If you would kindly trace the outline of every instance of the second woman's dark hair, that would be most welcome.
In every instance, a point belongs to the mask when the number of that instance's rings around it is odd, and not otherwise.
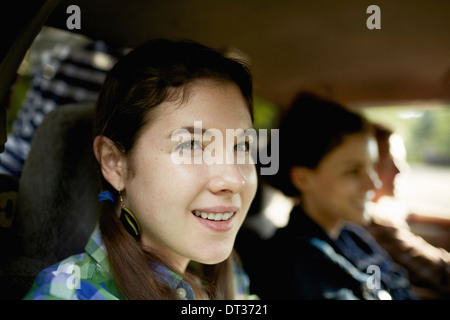
[[[295,166],[301,166],[313,169],[317,167],[322,159],[342,142],[343,138],[347,135],[362,132],[369,131],[369,125],[362,117],[337,103],[309,92],[301,92],[296,97],[280,124],[279,128],[280,132],[279,161],[279,170],[277,174],[272,176],[264,176],[264,180],[282,191],[288,196],[298,196],[300,192],[291,182],[290,175],[291,168]]]

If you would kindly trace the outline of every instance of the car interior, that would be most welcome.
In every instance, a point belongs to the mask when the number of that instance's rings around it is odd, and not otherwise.
[[[221,50],[247,62],[254,77],[255,93],[255,127],[274,129],[299,90],[312,91],[339,102],[375,121],[390,127],[402,136],[408,167],[398,180],[398,196],[412,209],[405,218],[413,232],[435,246],[450,251],[450,46],[448,39],[450,29],[450,2],[435,0],[386,1],[334,0],[308,1],[272,0],[191,1],[89,0],[37,0],[30,3],[23,1],[8,2],[6,10],[1,10],[0,81],[0,141],[2,153],[8,146],[8,136],[30,83],[30,76],[23,64],[30,63],[30,51],[41,33],[49,30],[59,35],[48,46],[56,46],[64,41],[64,35],[103,42],[125,51],[153,38],[191,39]],[[21,299],[30,287],[36,274],[46,267],[70,255],[81,252],[96,223],[95,211],[99,189],[97,170],[90,143],[95,101],[81,103],[70,103],[48,113],[37,129],[20,177],[0,174],[0,299]],[[271,223],[268,233],[286,224],[292,202],[281,195],[274,195],[271,203],[264,203],[266,217]],[[273,209],[277,205],[286,213],[276,214]],[[368,10],[375,3],[377,8]]]

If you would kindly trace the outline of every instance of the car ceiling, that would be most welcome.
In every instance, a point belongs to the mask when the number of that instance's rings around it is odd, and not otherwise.
[[[112,0],[63,0],[48,18],[46,25],[67,29],[66,21],[69,16],[66,10],[69,5],[77,4],[81,11],[81,33],[96,39],[103,39],[120,45],[135,46],[152,37],[187,38],[218,48],[229,48],[248,58],[255,80],[255,90],[257,95],[273,102],[281,107],[286,107],[297,92],[303,89],[314,90],[345,103],[385,103],[420,99],[450,99],[450,0],[397,0],[381,1],[347,0],[343,1],[327,0],[302,1],[298,0],[189,0],[128,0],[124,1]],[[365,24],[370,15],[365,11],[370,4],[378,5],[381,12],[381,29],[369,30]]]

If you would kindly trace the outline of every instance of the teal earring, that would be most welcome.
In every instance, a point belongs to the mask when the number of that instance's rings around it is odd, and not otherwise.
[[[139,223],[133,213],[128,208],[124,206],[124,202],[120,192],[120,189],[119,192],[119,196],[121,207],[121,211],[120,216],[119,218],[123,225],[126,230],[137,240],[139,240],[141,235],[141,228]]]

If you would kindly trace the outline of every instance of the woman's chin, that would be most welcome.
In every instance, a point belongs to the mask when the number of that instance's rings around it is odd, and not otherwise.
[[[216,248],[207,252],[203,252],[201,255],[197,254],[195,258],[191,259],[193,260],[203,264],[211,265],[220,263],[227,259],[230,255],[232,250],[232,247],[228,248],[222,248],[222,250],[218,250],[218,248]]]

